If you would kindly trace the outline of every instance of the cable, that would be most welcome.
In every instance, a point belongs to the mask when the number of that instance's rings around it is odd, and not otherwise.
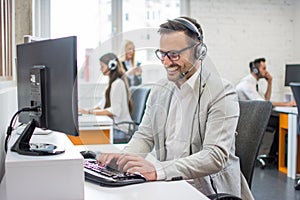
[[[200,102],[201,98],[202,78],[202,72],[203,66],[201,61],[201,66],[199,80],[199,88],[198,103],[197,108],[198,106],[198,121],[199,119],[198,127],[200,139],[201,145],[203,145],[203,140],[200,129]],[[213,190],[217,196],[217,199],[219,199],[218,196],[217,188],[216,188],[212,178],[210,174],[209,176],[210,180],[211,187],[212,185]]]
[[[8,147],[8,143],[11,136],[11,134],[14,128],[13,127],[14,122],[16,117],[22,112],[28,112],[35,111],[35,112],[39,111],[41,107],[39,106],[35,106],[33,107],[26,107],[19,110],[14,114],[11,120],[8,128],[7,129],[5,141],[5,152],[7,152]]]
[[[201,97],[202,79],[202,69],[203,65],[202,64],[202,60],[201,62],[201,66],[200,64],[201,70],[200,68],[199,84],[199,92],[197,104],[198,109],[197,107],[198,113],[197,112],[198,116],[198,128],[200,139],[201,145],[203,145],[203,140],[200,129],[201,128],[200,125],[200,103]]]

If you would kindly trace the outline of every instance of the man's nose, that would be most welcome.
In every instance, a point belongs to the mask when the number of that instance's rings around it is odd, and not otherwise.
[[[164,60],[161,61],[164,66],[166,67],[170,66],[171,63],[172,65],[172,62],[167,55],[166,57],[165,55]]]

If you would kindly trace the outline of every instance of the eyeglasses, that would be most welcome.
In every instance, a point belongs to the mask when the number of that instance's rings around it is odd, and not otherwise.
[[[198,43],[194,44],[193,44],[187,47],[180,50],[171,50],[166,52],[162,51],[159,49],[156,50],[155,53],[158,59],[162,61],[164,61],[165,56],[166,56],[172,61],[176,61],[180,59],[180,55],[182,52],[187,50],[195,46]]]

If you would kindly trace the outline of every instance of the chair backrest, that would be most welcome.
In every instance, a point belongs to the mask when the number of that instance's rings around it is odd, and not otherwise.
[[[236,138],[236,154],[240,159],[241,170],[247,181],[250,188],[251,188],[253,172],[258,153],[262,140],[264,134],[272,111],[272,106],[271,102],[267,101],[254,101],[248,100],[250,101],[239,101],[240,109],[240,116],[238,121],[237,130],[238,134]]]
[[[146,103],[148,96],[150,92],[150,87],[146,86],[138,86],[136,87],[131,87],[130,89],[131,97],[133,105],[133,109],[131,115],[132,120],[138,125],[141,123],[142,118],[144,114],[144,111],[146,107]]]
[[[300,135],[300,116],[299,118],[300,114],[300,83],[298,82],[291,82],[290,85],[293,95],[297,105],[298,115],[298,132]]]

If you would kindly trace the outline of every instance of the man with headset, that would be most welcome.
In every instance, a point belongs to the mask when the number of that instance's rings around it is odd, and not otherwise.
[[[253,61],[249,63],[250,74],[245,77],[238,83],[236,87],[238,94],[240,100],[265,100],[270,101],[271,97],[272,86],[272,82],[273,78],[266,68],[266,58],[258,58]],[[275,132],[270,150],[268,154],[268,158],[275,160],[277,159],[278,150],[279,118],[278,113],[273,112],[271,116],[268,124],[268,128],[273,130]],[[258,81],[261,79],[265,79],[267,82],[267,88],[263,96],[258,89]],[[272,106],[294,106],[296,105],[295,101],[285,102],[276,102],[272,101]],[[264,168],[264,163],[263,166]]]
[[[267,71],[266,66],[266,62],[265,58],[258,58],[254,60],[255,61],[249,63],[250,73],[250,74],[245,77],[238,83],[236,87],[238,94],[240,100],[265,100],[270,101],[271,97],[272,85],[272,81],[273,79],[270,73]],[[261,79],[265,79],[267,82],[267,88],[263,96],[261,94],[258,88],[258,81]],[[295,101],[285,102],[275,102],[273,101],[271,102],[273,106],[296,106]]]
[[[108,164],[115,160],[119,168],[125,171],[141,173],[148,181],[161,180],[167,180],[194,179],[195,186],[206,195],[218,193],[229,193],[245,199],[253,199],[247,183],[240,170],[239,160],[235,153],[235,132],[239,115],[239,108],[238,99],[234,86],[227,81],[222,79],[207,66],[201,66],[207,49],[203,41],[202,29],[195,19],[184,17],[180,17],[160,25],[159,32],[161,36],[160,41],[160,48],[155,51],[156,55],[161,61],[167,72],[167,80],[162,80],[152,87],[148,100],[144,116],[139,128],[125,148],[123,154],[102,153],[97,160],[104,165]],[[144,158],[154,150],[157,161],[150,162]]]

